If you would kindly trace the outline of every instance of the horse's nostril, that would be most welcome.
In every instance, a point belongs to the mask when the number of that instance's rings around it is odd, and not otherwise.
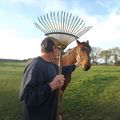
[[[84,71],[88,71],[89,70],[91,66],[86,64],[83,66],[83,69]]]
[[[91,65],[88,65],[88,71],[91,67]]]

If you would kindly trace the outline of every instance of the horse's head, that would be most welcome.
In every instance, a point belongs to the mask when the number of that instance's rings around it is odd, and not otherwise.
[[[89,41],[84,42],[80,42],[77,40],[76,39],[77,44],[76,51],[77,55],[76,56],[76,60],[79,61],[79,62],[83,69],[84,70],[86,71],[90,69],[91,65],[90,58],[91,48],[89,44]]]

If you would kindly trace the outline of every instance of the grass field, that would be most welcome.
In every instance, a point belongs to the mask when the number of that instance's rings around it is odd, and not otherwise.
[[[65,92],[63,97],[62,99],[61,108],[63,119],[64,120],[120,120],[120,66],[92,66],[91,70],[87,72],[82,71],[79,67],[72,75],[72,80],[70,84]],[[20,120],[21,118],[21,105],[18,99],[19,90],[23,71],[25,63],[21,62],[0,62],[0,120]]]

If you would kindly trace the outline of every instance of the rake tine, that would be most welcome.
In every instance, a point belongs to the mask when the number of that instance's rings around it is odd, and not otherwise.
[[[70,31],[72,34],[73,28],[74,24],[75,25],[77,18],[78,17],[73,16],[74,18],[71,25],[71,29]]]
[[[82,32],[80,31],[85,28],[82,28],[86,25],[85,24],[84,22],[81,27],[76,31],[76,35],[80,33],[78,32]]]
[[[85,32],[85,33],[91,29],[92,27],[93,26],[88,26],[88,27]]]
[[[58,24],[58,31],[60,31],[60,23],[59,20],[60,22],[59,17],[59,10],[57,14]]]
[[[55,15],[55,12],[54,12],[51,17],[54,25],[54,32],[57,31],[57,27]]]
[[[82,36],[82,34],[86,31],[87,27],[84,28],[84,29],[79,32],[78,36]]]
[[[68,15],[70,14],[66,13],[68,14],[64,17],[66,17],[65,20],[65,31],[67,34],[67,27]]]
[[[72,22],[70,27],[71,29],[70,28],[70,33],[71,33],[75,34],[71,31],[73,31],[73,26],[75,25],[77,18],[76,20],[77,16],[75,19],[75,16],[73,16],[73,18],[71,22]]]
[[[34,21],[35,26],[45,33],[47,33],[47,31],[41,27],[35,22]]]
[[[54,28],[53,31],[54,32],[55,32],[55,28],[56,28],[54,24],[53,17],[52,13],[50,11],[51,23],[52,28]]]
[[[72,27],[73,28],[71,32],[72,33],[74,34],[74,31],[78,24],[80,20],[80,18],[78,18],[78,15],[75,20],[75,22]]]
[[[78,31],[80,26],[83,24],[83,20],[80,19],[82,18],[80,18],[76,27],[74,30],[74,34],[76,35],[77,31]],[[81,21],[80,22],[80,20],[81,20]]]
[[[58,20],[59,26],[59,31],[61,31],[61,22],[60,15],[60,11],[59,13],[58,16],[59,14],[58,18],[59,22]]]
[[[55,33],[57,30],[57,25],[55,19],[56,21],[55,14],[54,12],[51,17],[52,17],[52,20],[54,28],[55,28],[54,31]]]
[[[64,13],[64,32],[67,33],[67,25],[66,27],[67,23],[68,17],[68,12],[67,15],[65,11]],[[68,38],[68,35],[65,39],[66,42]]]
[[[86,30],[86,32],[92,28],[92,26],[88,26]]]
[[[69,34],[69,27],[70,21],[72,14],[70,14],[67,22],[68,23],[67,26],[67,31]]]
[[[52,30],[51,32],[54,32],[54,27],[55,29],[54,24],[52,20],[52,13],[50,11],[50,20],[48,15],[48,21],[49,19],[48,24],[49,22]]]
[[[42,15],[41,18],[42,23],[43,22],[46,29],[46,30],[50,31],[50,27],[48,25],[46,21],[45,23],[45,19],[43,19]]]
[[[74,15],[70,21],[69,28],[69,33],[71,33],[71,29],[73,29],[71,27],[73,23],[74,19]]]
[[[75,19],[73,20],[71,26],[71,30],[70,30],[72,34],[73,29],[76,24],[76,23],[78,16],[73,18]]]
[[[61,26],[60,29],[62,33],[63,24],[63,20],[62,22],[63,16],[62,17],[63,12],[62,10],[61,14],[60,19],[61,17]]]
[[[64,26],[64,14],[62,10],[61,14],[62,22],[61,24],[62,28],[61,27],[62,31],[63,32],[64,32],[64,28],[63,30]]]
[[[47,20],[44,14],[44,17],[43,15],[45,22],[46,20],[46,23],[49,29],[49,32],[53,31],[52,27],[51,22],[49,19],[48,13],[46,16],[47,16]]]
[[[50,30],[49,32],[52,32],[53,31],[50,19],[48,13],[45,18],[45,15],[44,18]]]
[[[57,18],[56,20],[56,15],[54,11],[54,18],[56,25],[56,32],[58,32],[58,27],[59,29]]]
[[[63,18],[63,29],[65,33],[65,13],[64,11]]]
[[[65,32],[65,12],[63,12],[63,32]]]
[[[86,33],[86,32],[92,28],[92,26],[90,26],[86,27],[82,32],[81,30],[81,34],[78,35],[79,37]]]
[[[59,14],[59,19],[60,31],[61,33],[61,14]]]
[[[62,32],[62,11],[59,17],[60,17],[60,32]]]
[[[58,31],[60,31],[60,23],[59,16],[59,12],[57,13],[57,17],[58,23],[57,21],[58,27]]]
[[[72,29],[71,34],[72,32],[75,36],[75,27],[76,29],[79,23],[80,19],[79,17],[78,19],[78,15],[75,19],[75,21],[72,27]]]
[[[44,21],[43,23],[39,18],[38,16],[38,20],[45,29],[48,33],[49,32],[45,24],[44,25]]]

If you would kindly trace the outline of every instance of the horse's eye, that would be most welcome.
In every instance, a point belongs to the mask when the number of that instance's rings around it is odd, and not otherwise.
[[[80,48],[80,50],[84,51],[85,49],[84,48]]]

